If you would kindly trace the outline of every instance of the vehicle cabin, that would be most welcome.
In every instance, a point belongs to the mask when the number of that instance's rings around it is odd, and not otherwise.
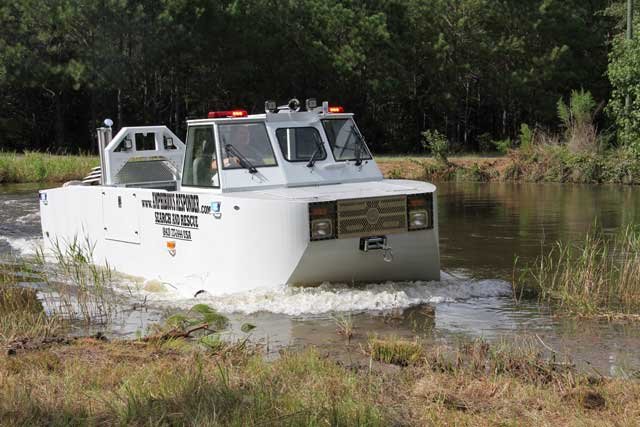
[[[382,176],[371,155],[353,119],[353,114],[344,112],[342,107],[329,107],[326,102],[322,107],[308,108],[304,112],[296,108],[282,107],[268,110],[263,114],[249,115],[243,110],[210,112],[208,118],[188,121],[184,166],[180,185],[182,191],[209,189],[224,192],[264,189],[270,187],[292,187],[376,180],[381,180]]]
[[[353,119],[353,114],[344,112],[343,107],[330,107],[327,102],[318,107],[313,100],[307,100],[303,109],[295,98],[286,106],[275,107],[275,103],[267,101],[265,113],[249,115],[246,110],[210,111],[206,119],[188,120],[186,145],[165,126],[123,128],[111,141],[110,128],[101,128],[103,141],[99,141],[103,171],[96,170],[85,179],[85,183],[163,189],[170,191],[199,192],[230,192],[266,189],[276,187],[295,187],[381,180],[383,177]]]

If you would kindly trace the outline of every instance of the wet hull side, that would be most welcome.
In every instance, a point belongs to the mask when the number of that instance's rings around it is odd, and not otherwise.
[[[251,289],[276,287],[286,283],[309,284],[324,282],[379,282],[389,280],[436,280],[439,276],[437,221],[433,230],[388,235],[394,262],[384,262],[382,251],[361,252],[357,238],[310,242],[307,200],[255,199],[244,194],[196,193],[179,193],[157,190],[91,186],[71,186],[41,192],[41,217],[45,247],[50,250],[57,244],[64,246],[75,240],[91,247],[94,263],[107,263],[120,272],[167,283],[188,297],[201,289],[213,294],[232,293]]]

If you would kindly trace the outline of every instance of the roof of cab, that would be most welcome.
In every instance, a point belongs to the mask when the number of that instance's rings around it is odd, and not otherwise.
[[[187,120],[187,125],[197,125],[215,123],[237,123],[261,121],[272,122],[285,122],[297,121],[306,122],[319,120],[325,118],[349,118],[353,117],[353,113],[332,113],[324,114],[316,111],[306,112],[298,112],[282,111],[277,113],[271,113],[253,114],[243,117],[208,118]]]

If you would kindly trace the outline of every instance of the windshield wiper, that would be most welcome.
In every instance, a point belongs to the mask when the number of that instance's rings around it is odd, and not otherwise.
[[[241,167],[248,169],[251,174],[254,174],[258,172],[254,165],[231,144],[225,144],[225,150],[230,153],[239,160],[239,163]]]
[[[307,167],[310,168],[314,167],[314,166],[316,159],[315,159],[317,155],[323,151],[323,146],[321,141],[319,140],[317,135],[313,134],[314,138],[314,142],[316,143],[316,149],[311,156],[308,163],[307,162]]]
[[[351,130],[353,135],[355,139],[356,145],[354,148],[355,160],[355,165],[359,167],[362,163],[362,158],[361,153],[363,146],[364,140],[363,142],[363,137],[356,131],[355,127],[352,127]]]

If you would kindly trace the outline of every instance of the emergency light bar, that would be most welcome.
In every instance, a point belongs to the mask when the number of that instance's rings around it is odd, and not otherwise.
[[[344,108],[341,106],[331,106],[328,108],[328,112],[331,113],[344,113]]]
[[[248,115],[247,111],[245,110],[229,110],[227,111],[213,111],[208,113],[208,118],[212,119],[215,118],[232,118],[247,117]]]

